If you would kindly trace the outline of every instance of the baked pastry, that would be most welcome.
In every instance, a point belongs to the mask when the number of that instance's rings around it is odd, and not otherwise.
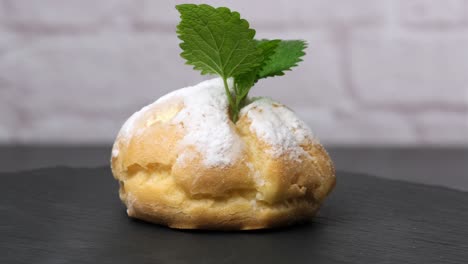
[[[217,78],[170,93],[131,116],[121,129],[113,146],[111,165],[113,174],[120,184],[120,198],[126,206],[128,216],[175,228],[188,229],[220,229],[229,230],[270,228],[310,220],[335,184],[335,171],[331,160],[324,148],[312,134],[306,124],[297,117],[294,112],[282,104],[266,98],[247,99],[248,103],[240,112],[238,121],[234,124],[229,117],[229,103],[225,93],[222,79]]]
[[[221,77],[172,92],[134,114],[123,126],[114,144],[111,163],[113,175],[120,183],[120,197],[126,206],[129,216],[175,228],[190,229],[222,229],[237,230],[266,228],[286,225],[311,219],[335,184],[335,171],[327,153],[310,131],[306,124],[284,105],[266,98],[249,99],[248,92],[261,79],[282,75],[300,62],[307,44],[304,40],[254,39],[256,33],[239,14],[224,7],[217,8],[207,5],[182,4],[176,6],[182,17],[177,29],[183,59],[203,74],[214,74]]]

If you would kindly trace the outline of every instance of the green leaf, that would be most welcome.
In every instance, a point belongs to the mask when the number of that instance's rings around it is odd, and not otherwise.
[[[262,67],[269,61],[271,56],[275,53],[275,50],[278,46],[281,40],[256,40],[257,46],[262,52],[263,60],[262,64],[257,67],[249,72],[243,74],[235,77],[235,81],[236,105],[236,109],[241,109],[244,100],[247,96],[250,90],[259,79],[258,75]]]
[[[257,82],[259,78],[258,76],[261,70],[271,58],[272,55],[274,55],[276,49],[281,41],[282,40],[256,40],[257,47],[261,50],[263,59],[262,63],[257,67],[251,71],[235,77],[236,82],[238,87],[238,90],[242,98],[241,100],[246,96],[252,86]]]
[[[195,70],[200,70],[202,74],[218,74],[224,79],[240,75],[251,71],[256,68],[262,63],[263,59],[261,52],[254,40],[255,30],[249,28],[249,23],[245,20],[240,18],[239,13],[231,11],[226,7],[215,8],[208,5],[183,4],[175,6],[181,15],[181,21],[177,28],[178,37],[183,41],[180,45],[183,51],[180,55],[187,60],[187,64],[193,65]]]
[[[265,67],[268,62],[270,61],[272,56],[276,53],[276,49],[277,49],[282,40],[277,39],[273,40],[261,39],[263,40],[256,40],[258,47],[262,50],[262,54],[264,59],[260,68],[261,68]]]
[[[239,101],[243,99],[248,93],[250,89],[255,83],[257,80],[257,71],[251,71],[235,78],[236,88],[236,94],[238,98]]]
[[[275,40],[254,40],[255,30],[251,29],[248,22],[240,17],[239,13],[232,11],[225,7],[215,8],[208,5],[183,4],[175,6],[181,15],[181,21],[177,27],[177,34],[181,42],[180,46],[182,50],[181,56],[186,60],[186,64],[191,65],[202,74],[217,74],[222,78],[230,106],[231,119],[235,122],[249,92],[258,80],[267,77],[284,75],[284,71],[289,70],[301,61],[306,45],[305,41],[295,40],[291,41]],[[227,81],[229,77],[234,77],[234,94],[232,94]]]
[[[304,51],[307,46],[306,42],[302,40],[282,40],[278,45],[274,53],[265,63],[262,67],[259,73],[259,79],[264,78],[276,76],[281,76],[285,74],[284,71],[289,71],[293,67],[297,66],[300,61],[302,61],[301,57],[305,55]]]

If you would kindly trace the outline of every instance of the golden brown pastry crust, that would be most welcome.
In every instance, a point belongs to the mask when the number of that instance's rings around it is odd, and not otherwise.
[[[176,162],[182,152],[177,146],[187,132],[182,124],[169,122],[184,106],[180,100],[174,100],[168,103],[152,105],[134,124],[139,132],[128,136],[119,135],[113,148],[119,152],[111,158],[112,172],[120,184],[120,199],[126,204],[128,216],[174,228],[189,229],[210,229],[239,230],[269,228],[310,220],[335,184],[335,171],[331,160],[324,148],[315,139],[306,138],[300,147],[309,155],[302,155],[298,158],[292,158],[286,153],[276,157],[266,150],[273,147],[250,130],[251,121],[245,113],[236,124],[231,123],[232,128],[239,137],[243,147],[240,157],[230,165],[214,167],[203,165],[203,155],[194,148],[184,149],[185,154],[190,153],[188,162]]]

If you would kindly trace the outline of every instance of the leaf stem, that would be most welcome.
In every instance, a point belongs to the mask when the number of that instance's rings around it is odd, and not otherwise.
[[[227,79],[223,77],[223,81],[226,94],[227,95],[230,107],[230,112],[232,120],[235,123],[237,120],[238,112],[237,105],[233,98],[228,86]]]

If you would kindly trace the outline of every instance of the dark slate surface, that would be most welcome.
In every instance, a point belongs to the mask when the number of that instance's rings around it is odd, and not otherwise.
[[[338,172],[338,185],[312,223],[284,229],[248,232],[232,232],[178,231],[127,218],[124,208],[117,197],[117,186],[108,168],[84,169],[73,169],[61,167],[25,172],[0,174],[1,181],[0,190],[0,263],[191,263],[270,263],[468,263],[468,193],[442,188],[389,180],[357,174]]]

